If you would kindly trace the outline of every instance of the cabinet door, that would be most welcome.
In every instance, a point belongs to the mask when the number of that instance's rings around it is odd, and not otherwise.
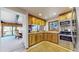
[[[38,34],[36,36],[36,43],[42,42],[41,41],[41,36],[42,35]]]
[[[42,42],[44,40],[44,36],[42,32],[40,35],[40,38]]]
[[[50,37],[51,35],[50,42],[53,42],[53,33],[52,34],[51,32]]]
[[[28,19],[28,24],[31,25],[32,23],[32,17],[30,15]]]
[[[29,34],[28,39],[29,43],[28,41],[29,44],[29,47],[32,45],[31,42],[32,35]]]
[[[44,41],[47,41],[48,39],[48,33],[44,33],[43,36],[44,34]]]
[[[32,17],[32,24],[36,24],[36,18],[34,17]]]
[[[53,33],[53,41],[54,43],[58,43],[58,34],[57,33]]]
[[[31,46],[35,44],[36,44],[36,35],[34,34],[30,34],[29,37],[30,35],[29,40],[29,46]]]
[[[42,24],[40,24],[44,26],[45,25],[45,21],[41,21]]]
[[[36,34],[33,34],[32,37],[31,41],[33,42],[31,43],[32,45],[36,44]]]
[[[52,40],[51,33],[48,33],[48,39],[47,40],[51,42]]]

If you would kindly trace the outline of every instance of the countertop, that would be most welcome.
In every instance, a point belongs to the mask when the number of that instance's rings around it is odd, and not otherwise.
[[[27,34],[32,34],[43,33],[60,33],[56,31],[40,31],[38,32],[31,32]]]

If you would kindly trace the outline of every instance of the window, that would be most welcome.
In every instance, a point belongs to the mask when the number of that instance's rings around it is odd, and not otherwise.
[[[17,27],[17,30],[20,32],[18,33],[22,33],[22,27]]]
[[[59,25],[58,21],[51,21],[53,22],[49,22],[49,30],[58,30]]]
[[[12,35],[12,27],[10,26],[4,26],[3,29],[3,36],[7,36]]]
[[[36,25],[32,25],[32,31],[37,31],[38,30],[38,26]]]
[[[13,27],[13,35],[17,34],[15,32],[16,27]]]
[[[43,31],[44,30],[44,26],[40,25],[32,25],[32,31]]]

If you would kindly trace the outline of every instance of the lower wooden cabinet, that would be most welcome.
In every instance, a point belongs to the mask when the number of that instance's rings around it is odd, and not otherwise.
[[[29,46],[31,46],[35,44],[36,44],[36,35],[34,33],[33,35],[29,35]]]
[[[48,41],[55,43],[58,43],[58,34],[56,33],[48,33]]]
[[[36,34],[36,43],[38,43],[42,41],[42,39],[41,34]]]
[[[58,43],[58,35],[59,34],[55,33],[53,35],[53,41],[51,42],[55,43]]]
[[[33,33],[35,34],[31,33],[33,34],[29,34],[28,41],[29,39],[29,47],[34,45],[42,41],[49,41],[53,43],[58,43],[58,33]]]
[[[47,37],[47,41],[48,41],[52,42],[52,38],[51,33],[48,33]]]
[[[42,40],[47,41],[48,39],[48,34],[47,33],[43,33],[43,35],[44,39]]]

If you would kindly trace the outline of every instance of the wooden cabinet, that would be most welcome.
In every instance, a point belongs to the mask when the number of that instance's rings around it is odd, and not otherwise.
[[[32,24],[36,24],[36,19],[37,18],[33,17],[32,17],[31,21],[32,19]]]
[[[48,41],[52,42],[53,37],[52,34],[54,33],[48,33]]]
[[[32,16],[28,16],[28,24],[31,25],[35,24],[36,25],[45,25],[46,23],[47,22],[43,19]]]
[[[43,41],[44,39],[44,34],[42,32],[40,35],[40,40]]]
[[[59,34],[55,33],[53,35],[53,41],[51,42],[55,43],[58,43],[58,35]]]
[[[28,40],[29,38],[29,46],[31,46],[35,44],[36,44],[36,35],[34,34],[30,34]]]
[[[66,13],[57,17],[58,20],[62,20],[71,19],[72,17],[72,12],[68,12],[70,13]]]
[[[53,43],[58,43],[58,34],[56,33],[49,33],[48,36],[48,41],[52,42]]]
[[[36,43],[39,43],[41,40],[41,36],[42,35],[38,34],[36,36]]]
[[[43,34],[44,39],[42,40],[47,41],[48,39],[48,34],[47,33],[43,33],[44,35]]]
[[[29,34],[29,39],[28,37],[29,42],[29,46],[35,45],[36,44],[42,41],[48,41],[54,43],[56,43],[57,45],[58,41],[58,33],[49,33],[45,32],[43,33],[35,33]]]
[[[31,45],[31,35],[28,35],[28,44],[30,48]]]
[[[31,21],[32,17],[30,16],[28,16],[28,24],[31,25],[32,23],[32,19]]]

